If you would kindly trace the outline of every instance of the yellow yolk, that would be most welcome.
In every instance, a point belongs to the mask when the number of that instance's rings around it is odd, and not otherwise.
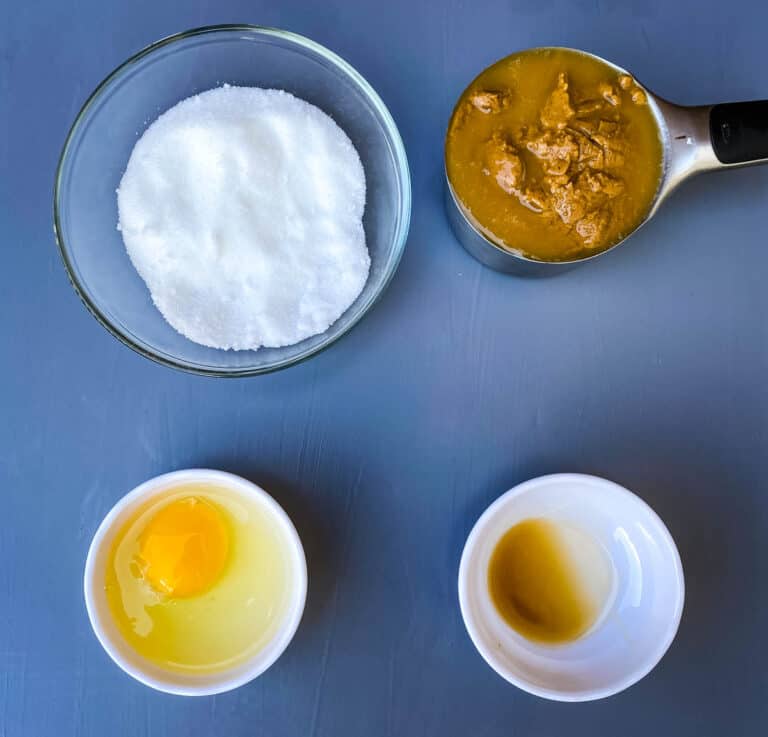
[[[202,593],[213,585],[219,578],[226,563],[229,550],[229,538],[227,528],[221,514],[214,505],[198,497],[191,496],[176,500],[161,509],[151,518],[141,536],[137,561],[141,575],[156,591],[176,598],[189,597]]]

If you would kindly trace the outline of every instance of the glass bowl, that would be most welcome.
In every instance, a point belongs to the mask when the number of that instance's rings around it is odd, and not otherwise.
[[[72,284],[86,306],[106,329],[137,352],[162,364],[200,374],[216,376],[252,375],[288,367],[322,350],[351,329],[372,306],[393,276],[404,248],[410,219],[411,197],[410,179],[404,146],[391,115],[374,90],[350,65],[323,47],[298,35],[274,29],[245,25],[203,27],[160,40],[128,59],[101,83],[86,102],[70,130],[59,161],[54,190],[54,232]],[[154,307],[148,289],[130,262],[119,231],[116,191],[136,140],[158,116],[184,98],[224,84],[283,89],[315,105],[331,116],[350,137],[362,160],[368,184],[364,224],[371,265],[368,281],[358,298],[328,330],[292,346],[245,351],[219,350],[198,345],[175,331]]]

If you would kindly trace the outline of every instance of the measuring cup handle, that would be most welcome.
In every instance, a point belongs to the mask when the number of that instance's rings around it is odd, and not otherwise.
[[[760,161],[768,161],[768,100],[718,104],[711,108],[709,122],[711,143],[718,160],[723,164],[730,165],[756,163]]]

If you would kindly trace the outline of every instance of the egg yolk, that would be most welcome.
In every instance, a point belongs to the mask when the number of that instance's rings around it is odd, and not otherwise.
[[[200,498],[192,496],[176,500],[161,509],[152,517],[140,537],[137,561],[140,574],[157,592],[173,597],[190,597],[204,592],[218,580],[226,562],[229,549],[229,535],[222,515],[214,505]]]

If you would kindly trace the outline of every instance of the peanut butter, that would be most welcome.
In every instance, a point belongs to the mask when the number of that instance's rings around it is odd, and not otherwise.
[[[540,49],[509,56],[483,72],[462,95],[452,116],[446,141],[446,161],[450,185],[466,213],[485,234],[501,246],[539,260],[559,261],[580,258],[606,249],[626,236],[643,220],[651,206],[661,178],[662,148],[658,128],[645,92],[630,75],[620,73],[598,59],[568,49]]]

